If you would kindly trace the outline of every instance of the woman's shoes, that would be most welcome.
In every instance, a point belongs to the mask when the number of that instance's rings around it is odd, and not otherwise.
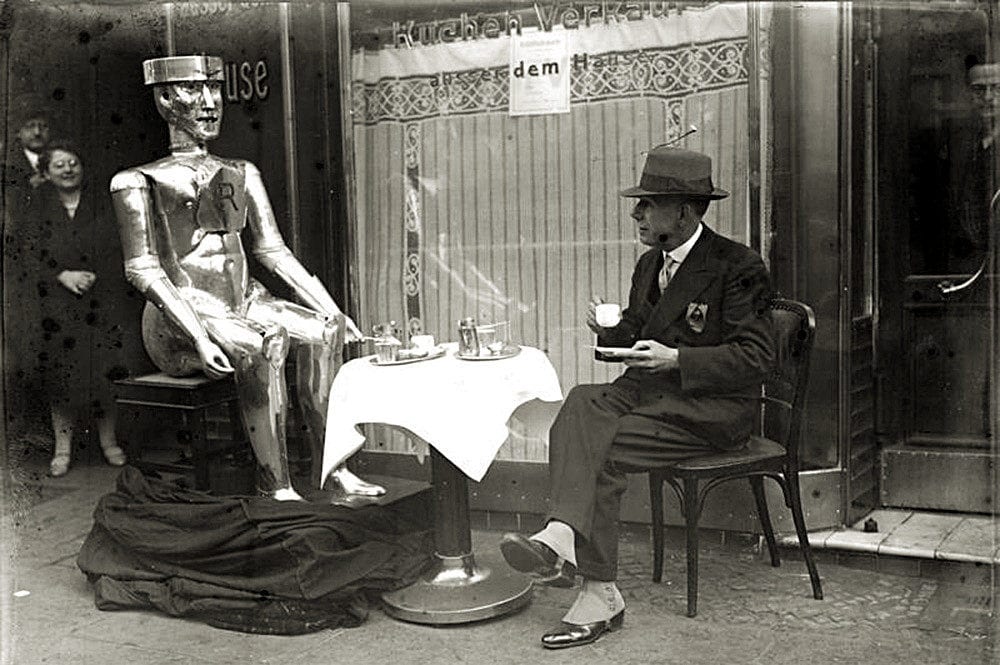
[[[67,474],[70,464],[71,459],[69,455],[63,454],[56,454],[52,459],[50,463],[50,475],[53,477],[61,477]],[[116,445],[101,449],[108,464],[115,467],[122,467],[126,462],[126,457],[124,451]]]
[[[126,458],[123,450],[118,445],[114,445],[102,449],[105,458],[108,464],[115,467],[122,467],[126,462]]]
[[[66,475],[68,471],[70,463],[70,456],[61,454],[54,456],[50,463],[50,475],[53,477],[61,477]]]

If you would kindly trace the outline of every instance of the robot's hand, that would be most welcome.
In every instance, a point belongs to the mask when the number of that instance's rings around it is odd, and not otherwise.
[[[196,349],[202,363],[205,374],[211,378],[219,379],[234,372],[234,370],[228,358],[219,346],[206,337],[196,342]]]
[[[359,341],[365,336],[362,332],[351,318],[344,313],[345,337],[345,341],[350,342]]]

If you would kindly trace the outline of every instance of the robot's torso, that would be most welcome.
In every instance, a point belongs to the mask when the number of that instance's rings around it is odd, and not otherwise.
[[[269,244],[283,247],[256,167],[246,161],[223,159],[209,154],[175,155],[119,173],[111,184],[116,203],[128,201],[124,223],[118,210],[127,269],[133,282],[144,280],[140,273],[154,267],[167,277],[196,309],[223,307],[239,312],[243,309],[250,282],[246,256],[240,234],[251,223],[256,249],[266,249]],[[264,210],[257,204],[265,201]]]

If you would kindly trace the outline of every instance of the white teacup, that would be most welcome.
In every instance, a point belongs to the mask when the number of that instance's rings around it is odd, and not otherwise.
[[[425,334],[421,334],[417,335],[412,335],[410,339],[412,348],[429,351],[435,347],[435,340],[433,335]]]
[[[615,327],[621,320],[621,308],[619,304],[613,303],[601,303],[596,306],[596,320],[597,324],[603,327]]]

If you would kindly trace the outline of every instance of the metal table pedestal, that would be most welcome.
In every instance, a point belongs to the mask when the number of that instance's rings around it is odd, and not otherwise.
[[[420,580],[409,586],[383,594],[385,610],[390,616],[406,621],[425,624],[455,624],[473,622],[513,612],[527,605],[531,598],[531,578],[511,569],[497,552],[476,557],[472,552],[467,480],[465,474],[431,446],[432,479],[435,507],[435,545],[437,562]]]

